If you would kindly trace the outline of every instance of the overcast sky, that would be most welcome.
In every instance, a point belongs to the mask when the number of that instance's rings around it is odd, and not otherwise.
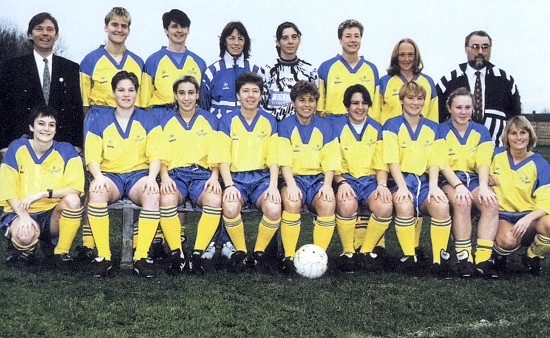
[[[208,65],[217,60],[219,35],[227,22],[238,20],[244,23],[252,40],[252,61],[260,66],[275,59],[275,29],[281,22],[290,21],[296,23],[302,32],[302,44],[298,53],[299,57],[317,66],[341,51],[337,36],[337,25],[344,20],[352,18],[361,21],[365,27],[360,54],[377,66],[381,75],[385,75],[393,45],[402,38],[409,37],[418,43],[425,65],[424,72],[436,81],[465,60],[464,39],[469,32],[480,29],[488,32],[493,39],[492,62],[513,76],[521,93],[524,113],[550,107],[550,0],[465,0],[461,1],[443,0],[278,0],[137,0],[119,1],[85,0],[23,1],[1,0],[0,18],[25,32],[29,20],[35,13],[49,11],[59,22],[61,39],[65,47],[64,56],[78,63],[90,51],[105,43],[104,16],[114,6],[122,6],[128,9],[132,17],[131,34],[127,41],[128,48],[144,59],[168,42],[163,30],[161,18],[164,12],[176,7],[187,13],[191,20],[191,32],[187,41],[187,47],[202,57]]]

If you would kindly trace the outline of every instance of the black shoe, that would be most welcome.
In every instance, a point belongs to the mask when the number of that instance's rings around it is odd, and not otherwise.
[[[93,267],[93,276],[97,278],[100,278],[107,277],[112,269],[112,262],[102,257],[96,257],[92,263]]]
[[[460,277],[465,278],[469,278],[473,276],[475,271],[473,263],[468,260],[469,256],[469,255],[468,251],[464,250],[456,254],[457,258],[457,263],[455,267],[455,273]]]
[[[133,262],[133,270],[136,275],[147,278],[152,278],[155,276],[155,272],[154,268],[153,263],[152,261],[146,258],[143,258]]]
[[[532,258],[530,258],[527,256],[522,256],[522,261],[524,265],[532,276],[534,276],[538,277],[542,275],[542,271],[541,264],[542,258],[536,256]]]
[[[352,273],[356,271],[356,259],[354,254],[352,253],[342,253],[337,259],[337,266],[340,271],[347,273]]]
[[[94,249],[86,247],[87,246],[76,246],[75,250],[76,252],[76,256],[75,254],[74,259],[75,261],[79,261],[83,263],[92,263],[97,257],[96,253],[95,253]]]
[[[428,256],[425,253],[422,247],[416,247],[415,250],[415,254],[417,262],[425,262],[428,260]]]
[[[203,264],[202,251],[194,251],[191,257],[191,264],[190,262],[191,267],[191,271],[195,274],[200,276],[205,274],[206,270]]]
[[[419,265],[416,256],[404,256],[398,261],[400,261],[401,269],[403,273],[410,275],[414,275],[418,273],[419,271]]]
[[[498,271],[495,269],[495,265],[493,259],[489,259],[489,260],[479,263],[475,265],[477,275],[478,275],[484,278],[491,279],[498,279],[499,277]]]
[[[166,269],[166,273],[169,275],[177,275],[182,273],[186,270],[187,266],[187,259],[185,253],[179,250],[181,249],[176,249],[171,252],[169,265]]]
[[[32,248],[27,250],[21,251],[19,251],[19,261],[20,261],[24,262],[27,266],[31,266],[35,264],[37,260],[35,253],[35,247]]]
[[[73,258],[67,253],[64,253],[60,254],[54,254],[53,259],[53,261],[56,267],[59,268],[63,269],[72,268]]]
[[[148,257],[149,259],[154,261],[158,260],[162,260],[168,256],[164,248],[163,243],[163,239],[161,238],[154,238],[149,249],[148,253]]]
[[[51,243],[51,240],[48,235],[47,237],[49,238],[41,240],[40,241],[40,246],[45,258],[48,259],[53,259],[54,255],[55,246]]]
[[[283,273],[289,276],[292,276],[296,274],[296,270],[294,265],[293,258],[291,257],[284,257],[284,259],[282,261],[281,269],[282,273]]]
[[[494,251],[491,257],[494,263],[494,269],[501,272],[505,270],[506,268],[507,260],[508,256],[504,256],[497,254]]]
[[[7,242],[6,255],[6,259],[5,261],[7,265],[16,265],[19,259],[19,251],[14,247],[12,241],[11,243],[11,239],[8,239]]]
[[[371,253],[365,253],[360,255],[361,264],[363,269],[368,272],[376,272],[381,271],[389,267],[389,260],[385,248],[378,246],[376,246]]]
[[[232,255],[229,261],[229,267],[230,271],[237,273],[245,272],[244,271],[247,266],[248,260],[247,253],[243,251],[237,251],[232,254]]]
[[[431,267],[431,274],[439,278],[446,279],[450,279],[451,277],[452,270],[451,270],[449,262],[450,258],[450,254],[444,250],[442,249],[440,252],[440,263],[433,263]]]
[[[270,260],[270,258],[266,252],[263,252],[257,251],[253,253],[252,258],[250,261],[252,267],[256,272],[266,274],[272,274],[273,272],[269,264],[268,265],[268,260]]]

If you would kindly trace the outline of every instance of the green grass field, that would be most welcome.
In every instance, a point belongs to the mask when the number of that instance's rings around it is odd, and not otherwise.
[[[3,322],[0,326],[0,337],[213,337],[512,337],[544,337],[550,335],[550,305],[548,293],[549,277],[535,278],[523,273],[519,254],[514,254],[509,262],[509,272],[498,280],[470,279],[439,280],[433,277],[412,278],[397,272],[341,274],[331,271],[318,280],[309,280],[298,277],[289,278],[279,274],[271,276],[246,272],[238,275],[223,270],[200,277],[189,275],[169,277],[159,268],[159,277],[149,280],[133,277],[129,271],[117,270],[114,277],[100,280],[92,278],[85,268],[78,272],[54,271],[41,266],[25,267],[10,267],[0,264],[0,306]],[[115,255],[120,255],[120,217],[114,216],[112,223],[112,242]],[[259,219],[258,214],[246,214],[244,219],[250,245]],[[303,217],[301,245],[311,241],[311,217]],[[394,230],[389,228],[387,242],[390,255],[399,257]],[[339,238],[335,235],[328,253],[332,259],[340,252]],[[196,213],[189,218],[188,233],[193,241],[197,217]],[[429,228],[424,226],[423,246],[429,250]],[[549,159],[550,149],[546,148],[540,151]],[[550,272],[549,262],[545,261],[542,268]],[[5,252],[5,241],[0,241],[0,251]]]

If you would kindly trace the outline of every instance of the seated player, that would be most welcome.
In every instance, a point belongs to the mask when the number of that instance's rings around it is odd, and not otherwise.
[[[35,260],[35,249],[39,240],[42,240],[41,246],[47,259],[52,254],[57,266],[67,266],[71,261],[69,251],[80,224],[83,210],[80,197],[84,190],[84,175],[81,158],[70,143],[54,141],[57,125],[58,115],[54,108],[47,106],[38,106],[31,110],[29,118],[29,127],[33,137],[24,136],[12,142],[3,158],[0,168],[0,206],[4,207],[4,213],[0,221],[0,228],[6,230],[6,236],[9,240],[7,262],[15,263],[19,260],[32,264]],[[52,253],[51,248],[54,243],[58,243]]]
[[[204,273],[201,255],[207,247],[219,223],[221,212],[221,187],[219,181],[218,163],[216,159],[218,138],[217,134],[218,120],[214,115],[197,107],[199,96],[199,84],[193,76],[185,76],[175,81],[173,89],[177,110],[171,110],[162,116],[160,123],[163,128],[163,133],[167,150],[166,165],[162,163],[160,173],[161,183],[160,210],[161,216],[160,225],[172,253],[171,263],[167,271],[170,275],[182,272],[185,267],[182,245],[180,241],[180,222],[177,215],[177,206],[183,204],[186,198],[190,199],[193,204],[202,207],[203,211],[198,224],[195,248],[192,257],[192,268],[198,274]]]
[[[88,130],[85,139],[85,154],[86,164],[91,176],[89,193],[88,216],[93,235],[97,245],[98,255],[94,262],[93,276],[98,277],[107,276],[112,267],[109,237],[109,222],[108,205],[126,197],[141,207],[138,223],[138,241],[134,255],[134,272],[140,276],[153,277],[154,273],[151,262],[146,259],[148,250],[160,221],[159,200],[159,187],[156,180],[161,164],[161,153],[163,149],[161,145],[162,131],[152,114],[134,107],[139,87],[138,79],[135,74],[120,70],[113,78],[111,83],[116,105],[85,129]]]
[[[357,212],[360,205],[365,206],[372,214],[369,220],[364,240],[360,250],[359,261],[366,270],[375,270],[382,267],[383,261],[374,250],[387,229],[392,219],[392,212],[393,208],[391,194],[387,187],[388,175],[387,167],[382,161],[381,155],[382,149],[382,126],[368,115],[369,109],[372,104],[370,95],[364,86],[359,84],[348,87],[344,94],[343,103],[349,113],[334,121],[334,130],[338,136],[342,160],[342,172],[337,174],[334,180],[337,187],[336,196],[336,224],[343,249],[343,253],[340,257],[340,268],[344,271],[351,271],[355,270],[354,247],[354,235],[357,219]]]
[[[414,81],[409,81],[400,88],[399,95],[403,111],[402,115],[389,119],[383,127],[383,160],[389,167],[392,178],[390,185],[394,202],[396,234],[404,255],[401,260],[405,272],[414,273],[417,269],[417,258],[415,252],[415,230],[416,218],[423,214],[431,215],[431,226],[430,230],[433,258],[432,272],[438,275],[445,276],[448,271],[445,262],[449,256],[446,250],[450,236],[451,224],[448,200],[444,193],[438,186],[438,177],[440,169],[444,167],[445,159],[443,148],[444,142],[439,136],[438,126],[435,122],[428,120],[421,115],[426,95],[425,89]]]
[[[530,122],[524,116],[515,116],[508,121],[503,134],[504,148],[500,147],[495,150],[491,170],[497,185],[493,187],[498,197],[499,205],[499,224],[494,247],[496,268],[504,269],[507,257],[522,246],[528,246],[526,254],[523,258],[523,262],[531,275],[538,276],[542,275],[541,261],[550,250],[550,167],[547,161],[538,153],[532,151],[536,145],[537,137]]]
[[[258,233],[251,264],[262,271],[268,270],[266,259],[265,250],[280,225],[281,218],[281,197],[277,186],[278,182],[279,167],[277,163],[277,148],[278,140],[276,119],[259,107],[262,88],[262,78],[256,74],[251,72],[242,73],[237,79],[236,84],[237,94],[241,107],[230,113],[225,114],[220,120],[219,127],[221,140],[219,150],[223,157],[220,160],[219,169],[224,185],[222,205],[223,213],[223,221],[229,235],[236,249],[230,260],[230,268],[237,273],[243,271],[248,262],[243,223],[241,216],[242,207],[247,204],[254,206],[262,212],[263,216],[259,224]]]
[[[450,119],[440,125],[440,135],[445,141],[448,154],[448,162],[442,172],[445,178],[442,184],[442,188],[449,200],[452,210],[452,231],[458,263],[456,267],[456,271],[460,277],[471,277],[474,273],[474,266],[482,276],[490,278],[498,278],[497,274],[490,259],[498,224],[498,202],[495,194],[488,184],[491,160],[494,149],[490,134],[486,127],[471,120],[473,105],[473,96],[467,88],[460,88],[450,93],[446,107],[450,114]],[[472,229],[472,205],[480,211],[480,217],[477,226],[477,244],[474,258],[471,239]]]
[[[311,211],[315,213],[313,236],[313,242],[326,251],[331,241],[335,225],[335,212],[336,202],[332,186],[335,171],[341,171],[341,156],[338,146],[338,141],[328,121],[316,115],[316,108],[319,95],[317,87],[310,82],[300,81],[291,89],[290,96],[297,113],[288,117],[279,124],[279,136],[280,140],[279,161],[285,184],[281,190],[283,209],[281,236],[284,250],[283,271],[287,273],[294,273],[293,259],[300,233],[302,205],[306,204]]]

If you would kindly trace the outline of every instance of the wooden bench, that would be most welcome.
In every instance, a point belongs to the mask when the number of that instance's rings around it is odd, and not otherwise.
[[[132,269],[133,265],[133,225],[135,221],[135,211],[142,209],[133,203],[128,199],[122,199],[108,206],[110,210],[122,210],[122,249],[120,265],[120,269]],[[178,212],[184,212],[201,211],[201,209],[193,207],[194,206],[188,201],[178,208]],[[241,212],[245,213],[257,211],[255,208],[248,207],[244,207]],[[369,216],[370,214],[368,211],[361,208],[358,213],[363,216]],[[309,213],[309,211],[305,205],[302,213]]]

